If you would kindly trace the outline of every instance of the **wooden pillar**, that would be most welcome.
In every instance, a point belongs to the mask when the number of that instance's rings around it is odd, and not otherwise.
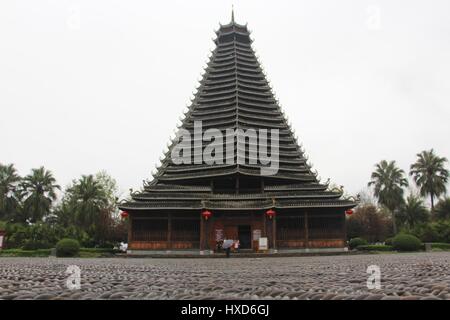
[[[267,237],[267,227],[266,214],[267,213],[263,212],[262,217],[263,231],[263,235],[262,235],[263,237]]]
[[[203,251],[205,248],[204,244],[205,240],[205,229],[204,220],[200,212],[200,251]]]
[[[345,247],[346,246],[347,232],[346,219],[347,221],[345,212],[344,210],[343,219],[342,233],[343,247]]]
[[[172,249],[172,213],[169,212],[168,215],[168,224],[167,241],[167,245],[168,249]]]
[[[304,223],[305,231],[304,229],[305,237],[305,248],[309,248],[309,230],[308,217],[308,213],[309,212],[305,211],[304,216]]]
[[[275,250],[277,249],[276,242],[276,218],[277,220],[276,216],[278,215],[275,214],[272,219],[272,235],[273,241],[272,239],[273,245],[273,249]]]
[[[209,219],[205,221],[204,220],[205,237],[205,248],[206,250],[210,250],[209,235],[209,223],[210,219]]]
[[[129,214],[128,227],[128,245],[130,249],[132,244],[133,239],[132,234],[132,225],[133,221],[132,216],[133,215]]]

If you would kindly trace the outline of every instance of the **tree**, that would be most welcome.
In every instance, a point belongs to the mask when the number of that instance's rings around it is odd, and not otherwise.
[[[47,218],[46,222],[59,225],[65,228],[69,227],[74,225],[74,219],[73,217],[74,215],[72,211],[68,200],[67,193],[66,193],[63,198],[55,207],[53,211],[53,215]]]
[[[377,200],[374,196],[374,195],[371,189],[370,188],[366,188],[361,190],[357,193],[359,196],[359,206],[363,206],[370,205],[376,206]]]
[[[443,198],[445,199],[441,199],[437,204],[435,210],[436,216],[441,219],[450,219],[450,198]]]
[[[417,155],[417,160],[410,168],[410,174],[419,188],[422,196],[430,195],[432,212],[434,212],[434,198],[446,193],[446,184],[448,180],[449,172],[445,167],[447,160],[445,157],[440,157],[435,154],[433,148],[429,151],[423,151]]]
[[[57,199],[56,190],[60,190],[60,186],[56,184],[56,180],[53,176],[51,172],[42,167],[32,170],[31,174],[27,175],[19,184],[23,198],[23,210],[28,221],[34,223],[41,220],[44,217],[50,213],[52,202]]]
[[[428,212],[422,200],[418,195],[411,194],[407,197],[406,201],[400,210],[399,214],[399,218],[400,222],[406,225],[410,228],[414,228],[417,224],[426,222],[428,220],[429,216]]]
[[[17,187],[21,179],[13,165],[14,164],[4,165],[0,164],[0,218],[7,218],[11,217],[13,213],[17,210],[19,203],[17,196]]]
[[[106,171],[100,171],[95,175],[95,179],[101,184],[103,188],[107,198],[110,211],[113,218],[119,218],[119,210],[117,205],[119,200],[118,193],[118,189],[116,180],[109,175]]]
[[[74,224],[89,234],[93,242],[98,245],[102,245],[112,241],[123,240],[123,223],[118,214],[117,199],[117,185],[115,180],[104,171],[93,175],[82,176],[79,180],[73,181],[72,185],[66,190],[66,195],[56,211],[59,221],[65,224]]]
[[[73,181],[72,185],[66,191],[66,196],[65,200],[72,214],[73,223],[86,230],[94,228],[100,217],[102,210],[108,207],[108,199],[105,190],[99,181],[92,175],[83,175],[79,180]]]
[[[383,210],[378,208],[372,204],[362,204],[357,207],[352,215],[347,218],[347,236],[349,239],[357,237],[361,237],[371,242],[377,242],[384,241],[387,237],[391,235],[392,229],[392,223],[389,215]]]
[[[374,196],[378,199],[378,203],[382,205],[389,210],[392,215],[392,220],[394,233],[397,234],[397,229],[395,213],[398,208],[404,203],[403,192],[404,192],[403,187],[405,187],[409,184],[404,176],[404,171],[397,167],[395,161],[386,162],[386,160],[382,160],[381,162],[375,165],[376,170],[371,175],[371,181],[367,184],[374,187]]]

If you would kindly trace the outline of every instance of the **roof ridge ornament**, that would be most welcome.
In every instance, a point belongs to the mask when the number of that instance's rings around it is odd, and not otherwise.
[[[343,198],[345,199],[343,200],[352,201],[358,204],[361,202],[361,196],[358,192],[358,194],[355,195],[357,196],[351,195]]]

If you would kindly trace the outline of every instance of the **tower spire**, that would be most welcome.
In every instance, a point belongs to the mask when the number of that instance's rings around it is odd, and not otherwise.
[[[232,5],[232,8],[231,21],[233,24],[235,22],[234,15],[234,5]]]

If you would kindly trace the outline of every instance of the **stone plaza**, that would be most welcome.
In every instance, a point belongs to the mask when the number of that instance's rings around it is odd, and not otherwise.
[[[400,299],[404,300],[431,299],[450,299],[450,252],[434,252],[429,253],[379,254],[300,257],[233,258],[99,258],[0,258],[0,299],[214,299],[266,299],[303,300],[332,299],[336,300],[359,299]],[[76,289],[68,289],[67,280],[70,274],[66,273],[68,266],[78,266],[80,271],[80,287]],[[367,272],[367,268],[374,265],[379,267],[381,288],[369,289],[366,281],[371,275]]]

